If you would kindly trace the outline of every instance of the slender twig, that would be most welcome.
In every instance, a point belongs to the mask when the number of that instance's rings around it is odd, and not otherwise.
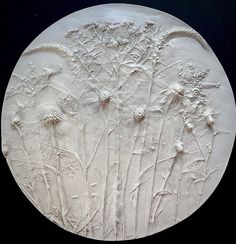
[[[139,204],[140,190],[140,186],[139,188],[138,186],[137,191],[136,201],[135,208],[135,222],[134,227],[135,237],[137,237],[138,231],[137,229],[138,225],[137,227],[138,218],[138,214],[139,208],[138,210]],[[139,186],[141,185],[141,180],[140,175],[141,167],[143,156],[143,155],[141,152],[139,159],[138,165],[139,171],[138,182],[139,180]],[[147,133],[147,122],[144,121],[144,141],[142,143],[142,148],[141,150],[142,152],[145,146]]]
[[[154,164],[153,166],[152,175],[151,192],[149,201],[148,212],[148,220],[147,233],[148,231],[151,218],[151,211],[153,200],[155,180],[157,178],[155,177],[156,173],[157,163],[159,159],[160,148],[162,136],[163,135],[164,127],[167,115],[171,106],[172,102],[173,101],[170,101],[164,113],[163,118],[161,124],[158,140],[157,149],[157,153],[155,159],[153,163]]]
[[[102,207],[102,212],[101,210],[102,217],[102,221],[103,237],[105,237],[105,233],[104,231],[105,227],[105,223],[106,205],[106,193],[107,189],[108,173],[109,155],[109,134],[108,129],[107,118],[105,114],[104,113],[104,109],[101,110],[102,117],[104,121],[105,127],[105,171],[105,177],[103,187]]]
[[[192,131],[192,133],[193,137],[196,142],[200,152],[202,156],[204,161],[205,161],[205,157],[201,146],[198,140],[194,131]]]
[[[62,190],[61,175],[61,165],[60,161],[59,154],[57,151],[57,142],[55,134],[56,136],[56,131],[55,127],[52,127],[52,135],[53,143],[55,146],[56,150],[56,154],[57,170],[56,178],[57,182],[57,188],[59,201],[60,205],[61,217],[62,222],[65,228],[67,222],[65,217],[64,208],[65,208],[63,198],[64,198],[64,194]]]
[[[140,187],[138,187],[137,190],[137,201],[135,207],[135,237],[137,236],[138,232],[138,228],[137,224],[138,220],[138,211],[139,203],[140,191]],[[150,106],[151,100],[151,96],[153,85],[154,72],[155,62],[153,64],[152,72],[152,76],[149,82],[150,82],[148,90],[147,105],[148,106]],[[144,118],[144,140],[142,144],[142,150],[144,149],[146,141],[147,133],[147,118],[148,117]],[[141,182],[140,174],[142,163],[143,156],[141,153],[139,163],[138,165],[139,169],[139,176],[138,181],[139,179],[139,185]]]
[[[206,166],[207,168],[207,164],[209,163],[210,158],[212,154],[213,145],[215,140],[215,138],[217,134],[216,135],[212,129],[210,130],[212,130],[211,133],[211,142],[208,154],[206,160]],[[198,203],[198,205],[200,205],[202,200],[202,196],[204,192],[205,186],[205,182],[207,178],[203,181],[202,186],[202,187]]]
[[[126,201],[125,196],[128,180],[128,175],[130,170],[132,158],[133,156],[133,152],[137,142],[138,138],[138,130],[136,129],[132,146],[131,147],[129,157],[128,156],[127,169],[125,171],[124,181],[123,194],[122,193],[123,197],[123,216],[124,214],[123,228],[124,238],[126,238],[126,212],[125,214],[126,208]]]
[[[165,191],[166,186],[173,170],[174,165],[175,165],[176,160],[176,156],[171,163],[170,169],[169,169],[167,177],[166,177],[163,185],[161,189],[161,193],[163,191]],[[162,194],[159,199],[159,200],[155,206],[155,208],[154,212],[152,216],[151,222],[154,223],[155,217],[158,209],[161,204],[163,199]],[[180,139],[178,140],[182,141],[183,136],[185,128],[185,124],[183,127],[180,135]],[[182,157],[182,154],[181,155]]]
[[[100,208],[100,205],[99,205],[90,218],[84,225],[78,228],[78,230],[76,230],[75,234],[79,234],[79,232],[81,232],[90,222],[91,224],[91,222],[94,218],[98,212]]]
[[[97,152],[99,146],[104,136],[105,132],[109,133],[107,132],[109,131],[105,131],[107,130],[105,128],[104,130],[97,142],[97,144],[96,144],[93,152],[87,164],[86,169],[87,170],[90,168],[91,164],[92,163]]]
[[[23,135],[21,131],[20,125],[15,124],[14,127],[16,130],[18,134],[22,145],[21,148],[25,156],[27,161],[26,164],[29,172],[30,180],[30,187],[33,197],[35,203],[37,197],[38,200],[37,194],[35,194],[35,189],[34,191],[35,185],[34,187],[34,182],[32,174],[32,167],[30,167],[30,157],[28,151],[27,151]]]
[[[170,64],[164,68],[155,73],[154,77],[156,77],[168,69],[184,61],[182,60],[180,60],[175,62],[171,64]]]

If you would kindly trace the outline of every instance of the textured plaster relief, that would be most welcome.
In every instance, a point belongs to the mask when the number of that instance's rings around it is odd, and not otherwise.
[[[45,34],[34,41],[22,55],[12,75],[6,93],[2,115],[2,149],[13,175],[22,190],[39,211],[56,224],[73,233],[91,238],[105,240],[122,240],[138,238],[156,233],[177,223],[190,215],[208,198],[218,183],[225,169],[232,147],[235,134],[235,108],[231,89],[225,74],[212,51],[200,34],[175,19],[175,25],[164,25],[172,17],[161,12],[131,5],[129,11],[125,11],[126,5],[117,5],[104,5],[80,11],[60,21],[47,30],[55,33],[56,40],[44,42]],[[114,8],[122,14],[115,20],[109,15]],[[158,20],[153,17],[149,20],[149,13],[162,15]],[[136,10],[143,8],[142,19]],[[87,13],[90,17],[83,17],[82,25],[78,20]],[[229,104],[221,103],[227,95]],[[103,18],[95,13],[103,11]]]

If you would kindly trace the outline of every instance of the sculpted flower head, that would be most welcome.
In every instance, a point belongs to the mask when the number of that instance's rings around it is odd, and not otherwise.
[[[104,105],[109,102],[110,98],[110,92],[106,90],[102,90],[104,91],[101,91],[99,95],[99,99],[102,105]]]
[[[2,146],[2,151],[4,156],[7,157],[8,154],[10,150],[10,145],[3,143]]]
[[[51,125],[55,125],[62,121],[63,116],[62,112],[59,109],[59,108],[51,106],[49,107],[44,106],[46,107],[44,108],[40,111],[39,116],[40,121],[42,121],[44,125],[48,126]]]
[[[15,128],[21,125],[22,121],[23,123],[24,114],[22,110],[23,109],[18,109],[12,113],[11,122],[11,126]]]
[[[140,120],[144,119],[145,115],[145,108],[143,107],[138,107],[140,108],[136,108],[136,110],[134,112],[134,117],[136,121],[142,121]]]
[[[186,92],[183,86],[177,82],[170,85],[164,83],[165,87],[164,90],[161,91],[160,103],[162,104],[166,104],[168,101],[172,103],[185,102],[186,98]]]
[[[182,154],[184,151],[184,143],[182,141],[178,140],[176,140],[176,142],[174,146],[175,146],[176,153],[178,154]]]
[[[194,124],[190,122],[186,122],[186,127],[188,132],[191,132],[193,129],[194,128]]]
[[[19,115],[17,114],[15,114],[11,119],[11,124],[13,127],[18,126],[21,124],[21,119]]]
[[[210,115],[209,114],[206,118],[206,122],[209,127],[213,127],[214,123],[214,118]]]
[[[175,103],[175,101],[179,101],[184,95],[184,89],[180,84],[176,83],[171,86],[170,87],[172,95],[172,99]]]
[[[206,120],[206,124],[211,128],[214,126],[215,121],[213,116],[214,116],[211,110],[210,109],[206,109],[205,113],[204,114]]]

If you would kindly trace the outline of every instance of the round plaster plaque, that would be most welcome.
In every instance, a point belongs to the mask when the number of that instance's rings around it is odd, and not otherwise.
[[[59,226],[73,233],[90,238],[104,240],[123,240],[139,238],[156,233],[176,224],[190,215],[203,204],[218,184],[226,168],[234,142],[236,114],[233,95],[229,82],[221,65],[211,49],[202,36],[186,24],[172,16],[157,10],[134,5],[116,4],[107,4],[81,10],[60,20],[41,33],[30,45],[21,56],[12,74],[5,96],[2,112],[2,149],[14,178],[26,196],[42,214]]]

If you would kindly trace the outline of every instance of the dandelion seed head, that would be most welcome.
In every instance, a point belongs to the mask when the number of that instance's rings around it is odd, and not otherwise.
[[[55,125],[59,123],[62,119],[63,116],[61,111],[57,108],[53,107],[49,107],[49,108],[44,109],[40,111],[39,118],[44,124],[45,125]]]

